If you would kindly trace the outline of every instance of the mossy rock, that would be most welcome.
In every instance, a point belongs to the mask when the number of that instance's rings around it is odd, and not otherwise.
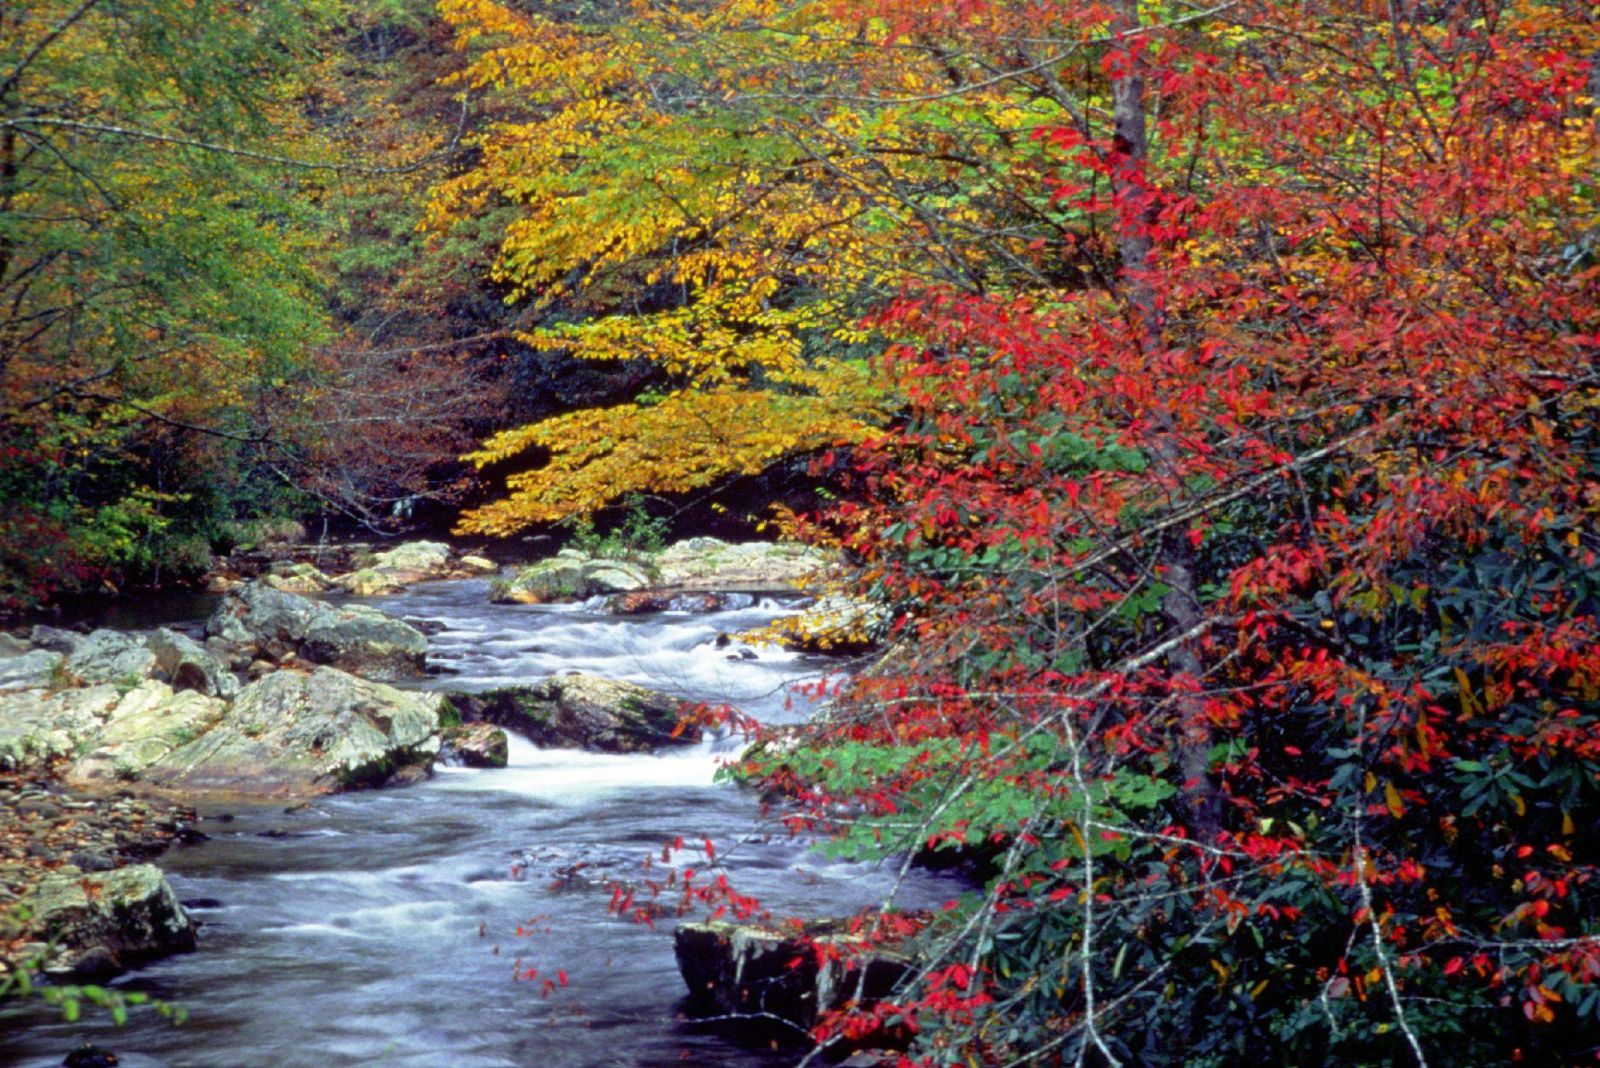
[[[698,731],[675,731],[685,706],[682,700],[638,685],[581,674],[569,674],[550,678],[530,686],[450,695],[449,700],[467,722],[484,721],[512,730],[538,745],[551,748],[577,748],[606,752],[641,752],[663,746],[697,743]]]

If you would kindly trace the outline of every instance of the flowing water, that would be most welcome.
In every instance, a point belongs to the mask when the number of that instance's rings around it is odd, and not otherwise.
[[[202,822],[209,840],[169,852],[160,862],[202,926],[198,952],[157,961],[116,984],[180,1004],[190,1015],[180,1028],[140,1011],[120,1030],[95,1009],[74,1025],[35,1007],[0,1022],[0,1065],[45,1068],[87,1039],[118,1054],[124,1068],[336,1068],[355,1065],[460,1068],[709,1065],[760,1068],[792,1063],[796,1057],[737,1043],[681,1016],[684,988],[672,955],[671,919],[652,928],[608,916],[606,878],[632,876],[674,836],[711,837],[724,852],[756,824],[759,803],[749,792],[711,781],[732,743],[712,741],[655,755],[614,756],[539,749],[514,737],[506,770],[444,769],[420,787],[339,795],[301,808],[235,809]],[[422,685],[442,689],[481,689],[522,683],[576,669],[628,680],[697,700],[729,703],[769,723],[803,716],[788,691],[826,665],[767,648],[748,660],[737,644],[718,648],[717,637],[759,625],[792,608],[769,598],[715,614],[616,618],[573,607],[492,606],[482,580],[425,584],[373,604],[431,629],[429,661],[441,671]],[[782,838],[740,845],[726,858],[736,884],[779,914],[837,915],[876,901],[893,881],[890,870],[830,862]],[[924,908],[949,895],[949,888],[928,875],[902,890],[905,905]],[[569,984],[546,997],[541,981],[560,969]],[[536,968],[536,981],[513,978]]]

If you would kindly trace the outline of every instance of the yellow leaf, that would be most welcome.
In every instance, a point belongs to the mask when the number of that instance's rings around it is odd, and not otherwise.
[[[1404,812],[1404,806],[1400,793],[1392,783],[1386,782],[1384,786],[1385,803],[1391,815],[1398,819]]]

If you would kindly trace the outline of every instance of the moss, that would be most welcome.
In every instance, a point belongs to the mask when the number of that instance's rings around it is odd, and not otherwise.
[[[47,685],[50,690],[57,690],[71,688],[76,685],[76,680],[67,669],[65,657],[54,663],[50,671]]]
[[[441,727],[454,727],[461,726],[463,722],[461,713],[449,697],[441,697],[438,713],[438,721]]]

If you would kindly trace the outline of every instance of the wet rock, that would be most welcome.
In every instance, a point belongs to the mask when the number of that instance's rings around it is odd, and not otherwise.
[[[381,784],[389,788],[397,788],[418,785],[432,778],[433,760],[431,755],[426,759],[418,759],[395,768]]]
[[[499,570],[498,565],[485,557],[473,554],[469,554],[461,557],[457,562],[458,566],[465,571],[476,574],[490,574]]]
[[[477,722],[445,728],[441,735],[441,748],[439,759],[440,764],[478,768],[505,768],[508,758],[508,741],[504,730],[487,722]]]
[[[614,595],[607,600],[604,606],[607,612],[617,615],[632,615],[649,614],[668,611],[700,613],[707,613],[740,606],[737,602],[741,599],[750,600],[749,595],[714,592],[684,592],[667,589],[654,590],[642,590]]]
[[[176,631],[163,628],[147,639],[147,646],[155,656],[160,673],[174,688],[192,690],[205,695],[227,698],[234,696],[240,687],[228,664],[211,649]]]
[[[65,658],[62,653],[42,648],[32,650],[21,655],[0,660],[0,691],[30,689],[47,687],[61,680],[61,669]]]
[[[637,685],[581,674],[556,676],[531,686],[474,693],[452,694],[449,699],[465,721],[485,721],[517,732],[538,745],[555,748],[579,748],[608,752],[636,752],[673,744],[698,743],[698,731],[674,732],[685,703],[676,698]]]
[[[63,1068],[114,1068],[120,1063],[118,1057],[113,1053],[91,1045],[83,1045],[69,1053],[62,1063]]]
[[[426,654],[426,639],[417,629],[365,605],[336,607],[254,582],[227,596],[207,622],[206,633],[236,644],[254,646],[268,656],[281,660],[293,652],[314,662],[383,676],[420,675]]]
[[[863,978],[865,1004],[888,997],[911,970],[911,958],[883,947],[868,949],[861,939],[848,933],[843,923],[824,921],[808,924],[801,933],[751,924],[712,921],[680,924],[673,935],[678,967],[688,987],[691,1009],[697,1013],[729,1016],[776,1017],[808,1031],[821,1013],[855,997]],[[816,945],[838,951],[818,955]],[[818,964],[819,955],[835,959]],[[881,1042],[885,1036],[869,1036]]]
[[[122,632],[108,629],[97,629],[84,638],[66,658],[62,666],[62,672],[80,684],[89,685],[100,683],[127,683],[150,677],[157,669],[157,658],[141,638]]]
[[[85,873],[67,870],[47,876],[22,900],[36,941],[58,947],[43,968],[48,974],[80,978],[105,978],[152,959],[194,948],[195,927],[160,871],[147,863],[102,873]]]
[[[437,752],[442,699],[438,694],[410,693],[325,666],[308,674],[278,670],[243,688],[217,724],[193,741],[166,754],[141,771],[143,780],[157,787],[188,793],[203,792],[280,798],[313,796],[349,789],[382,785],[405,767],[429,766]]]

